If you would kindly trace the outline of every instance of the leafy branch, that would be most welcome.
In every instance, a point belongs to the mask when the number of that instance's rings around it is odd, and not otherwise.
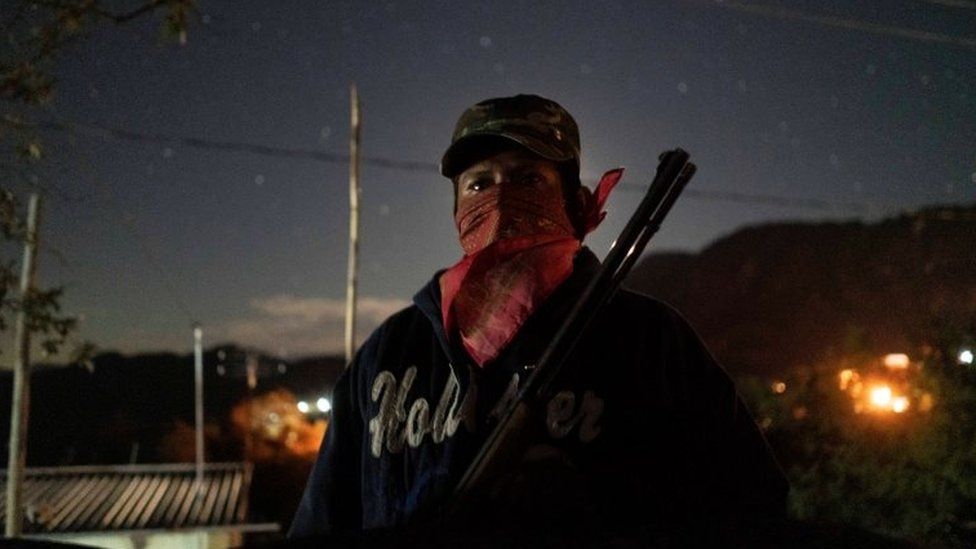
[[[122,25],[158,13],[164,13],[162,28],[165,37],[176,39],[181,45],[185,43],[188,24],[195,11],[196,0],[145,0],[126,11],[119,11],[101,0],[0,0],[0,39],[4,43],[0,50],[0,172],[8,175],[0,185],[0,243],[21,243],[26,237],[25,225],[17,213],[20,205],[5,184],[14,178],[27,181],[32,187],[44,188],[28,170],[28,166],[41,161],[43,150],[40,138],[21,112],[50,102],[56,89],[55,62],[65,54],[72,43],[84,38],[100,24]],[[0,333],[8,329],[10,314],[25,312],[29,332],[40,336],[40,344],[45,353],[55,354],[77,327],[78,319],[60,312],[64,288],[32,289],[24,296],[15,295],[20,279],[16,272],[16,263],[0,260]],[[83,344],[80,357],[92,351],[91,344]]]

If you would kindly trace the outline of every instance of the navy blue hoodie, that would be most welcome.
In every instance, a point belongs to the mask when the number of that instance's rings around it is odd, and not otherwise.
[[[514,514],[527,525],[558,518],[565,524],[621,528],[647,524],[670,524],[774,518],[784,514],[787,484],[764,439],[723,369],[717,364],[684,319],[669,306],[646,296],[621,289],[590,327],[571,359],[580,363],[571,379],[563,380],[546,409],[544,434],[529,451],[522,467],[503,480],[485,507],[485,521],[510,520]],[[335,387],[331,422],[288,536],[396,527],[434,518],[493,426],[498,412],[528,373],[600,262],[585,248],[576,258],[573,275],[534,313],[499,357],[482,368],[476,367],[460,344],[443,332],[437,275],[414,298],[414,304],[390,317],[367,339]]]

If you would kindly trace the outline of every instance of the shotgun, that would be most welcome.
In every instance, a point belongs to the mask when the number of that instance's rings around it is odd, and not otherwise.
[[[655,177],[645,196],[604,259],[598,272],[582,293],[514,399],[501,416],[496,426],[455,487],[446,509],[448,517],[463,514],[479,496],[486,494],[501,473],[512,470],[538,432],[539,420],[550,397],[553,385],[566,370],[565,364],[590,323],[613,296],[650,239],[655,234],[684,187],[694,174],[696,168],[689,160],[689,154],[680,148],[662,153]]]

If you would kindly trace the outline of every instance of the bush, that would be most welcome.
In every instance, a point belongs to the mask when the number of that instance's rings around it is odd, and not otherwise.
[[[833,369],[811,368],[785,380],[786,390],[778,394],[771,383],[753,378],[740,380],[740,388],[773,447],[791,482],[790,512],[793,517],[806,522],[848,525],[921,543],[971,547],[976,541],[976,374],[965,367],[932,359],[903,371],[890,371],[862,359]],[[871,385],[883,382],[908,400],[908,409],[899,413],[870,404]],[[841,391],[839,372],[857,362],[854,379]],[[860,393],[855,395],[855,382],[860,383]]]

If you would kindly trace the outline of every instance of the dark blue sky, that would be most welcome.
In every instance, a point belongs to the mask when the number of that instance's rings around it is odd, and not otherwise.
[[[582,128],[584,179],[623,164],[628,185],[646,185],[660,151],[677,145],[689,150],[700,169],[691,187],[701,194],[682,197],[651,249],[696,250],[742,226],[777,220],[878,219],[932,204],[971,204],[976,196],[976,3],[913,0],[868,3],[792,1],[774,4],[696,1],[624,2],[277,2],[200,0],[202,21],[191,26],[186,47],[158,40],[158,21],[104,30],[68,51],[60,67],[59,98],[36,117],[120,128],[145,134],[171,135],[345,154],[348,149],[348,84],[358,83],[364,111],[364,155],[433,164],[439,160],[457,116],[468,105],[486,97],[534,92],[557,100],[573,113]],[[340,349],[347,237],[347,165],[199,148],[162,140],[128,141],[80,130],[71,135],[47,131],[46,203],[40,280],[66,286],[66,311],[84,316],[78,339],[90,339],[102,348],[190,350],[192,319],[202,321],[208,344],[231,339],[288,356]],[[434,173],[364,166],[362,185],[362,334],[406,301],[434,271],[459,259],[448,182]],[[602,256],[641,196],[624,187],[611,198],[607,221],[588,242]],[[834,206],[798,207],[717,199],[715,191],[824,201]],[[925,32],[907,38],[905,29]]]

